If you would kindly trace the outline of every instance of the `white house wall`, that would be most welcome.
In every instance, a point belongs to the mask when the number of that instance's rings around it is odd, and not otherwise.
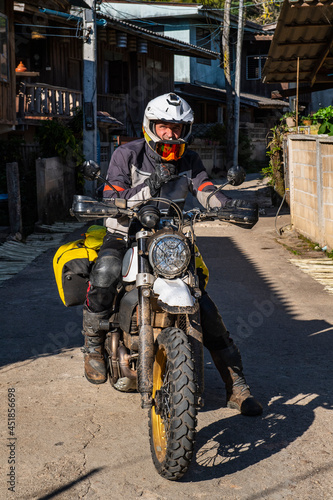
[[[185,56],[178,56],[177,54],[174,58],[174,75],[175,81],[187,83],[190,82],[190,71],[191,67],[190,65],[192,58]],[[189,23],[183,18],[178,21],[178,25],[168,26],[164,26],[164,33],[165,35],[190,44],[190,29]]]
[[[147,4],[133,3],[128,4],[124,3],[103,2],[100,6],[100,10],[119,19],[123,19],[127,21],[131,19],[142,19],[154,17],[159,18],[170,15],[172,11],[172,16],[176,17],[181,16],[188,16],[197,14],[201,7],[200,5],[193,6],[188,6],[174,5],[170,6],[166,5],[155,5],[151,3]]]
[[[210,65],[206,64],[198,63],[196,58],[190,57],[190,76],[191,74],[190,82],[193,83],[199,82],[214,86],[220,88],[225,88],[225,81],[224,72],[220,65],[220,60],[216,59],[214,60],[210,60]],[[190,31],[190,43],[196,46],[196,29],[195,25],[192,25]],[[220,51],[220,47],[217,39],[212,41],[211,50],[218,52]],[[207,28],[209,28],[209,24],[207,24]]]

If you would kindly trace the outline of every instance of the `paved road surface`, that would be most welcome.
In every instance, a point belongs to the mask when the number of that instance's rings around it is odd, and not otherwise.
[[[108,384],[96,387],[88,383],[83,376],[81,321],[81,308],[66,309],[58,297],[52,273],[52,258],[54,251],[50,249],[0,288],[1,313],[0,385],[1,467],[0,498],[30,499],[93,500],[105,499],[186,500],[329,499],[333,498],[333,456],[332,381],[333,315],[332,298],[321,285],[289,261],[290,253],[275,241],[273,210],[269,209],[252,231],[220,223],[205,224],[198,229],[200,247],[211,272],[209,291],[223,313],[223,317],[241,350],[248,382],[265,407],[263,416],[254,418],[244,417],[226,408],[222,383],[207,353],[205,364],[206,387],[204,408],[199,414],[195,456],[189,473],[179,483],[170,483],[157,476],[149,454],[146,412],[140,408],[140,395],[115,392]],[[15,428],[7,428],[7,415],[14,415],[8,403],[8,395],[15,395]],[[8,490],[10,478],[15,486],[15,493]],[[279,221],[280,226],[289,221],[286,214]],[[254,194],[250,188],[245,194],[250,197]]]

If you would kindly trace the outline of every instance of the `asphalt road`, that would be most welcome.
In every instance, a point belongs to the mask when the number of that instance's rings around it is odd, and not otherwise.
[[[1,314],[0,385],[1,467],[0,498],[31,499],[142,499],[146,500],[239,499],[245,500],[270,499],[333,499],[332,351],[333,345],[333,299],[321,285],[290,262],[290,253],[275,241],[274,218],[275,209],[268,209],[254,229],[247,230],[221,223],[211,223],[198,227],[198,243],[211,273],[209,290],[242,353],[246,376],[253,392],[264,405],[264,415],[254,418],[244,417],[226,408],[223,385],[207,353],[205,361],[205,407],[198,415],[198,432],[193,463],[187,475],[178,483],[167,482],[156,473],[150,457],[146,413],[140,406],[140,395],[116,393],[108,384],[93,386],[83,377],[83,363],[80,307],[66,309],[58,297],[52,270],[53,249],[48,250],[0,288]],[[243,193],[250,198],[254,195],[250,184]],[[286,214],[279,221],[280,226],[289,221]],[[15,425],[7,425],[7,416]]]

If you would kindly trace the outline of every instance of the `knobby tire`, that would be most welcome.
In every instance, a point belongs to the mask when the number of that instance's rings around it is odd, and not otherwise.
[[[169,480],[179,480],[188,469],[192,458],[196,431],[196,419],[197,411],[195,402],[196,387],[195,383],[194,364],[192,357],[190,344],[187,337],[182,330],[173,327],[162,330],[157,339],[157,350],[155,358],[153,374],[153,399],[155,403],[149,411],[149,432],[151,453],[155,467],[160,475]]]

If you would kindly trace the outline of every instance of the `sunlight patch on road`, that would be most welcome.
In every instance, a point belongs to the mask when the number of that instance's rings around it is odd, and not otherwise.
[[[290,405],[294,405],[305,406],[318,397],[319,397],[318,394],[311,393],[309,394],[303,394],[301,393],[294,397],[295,398],[290,399],[283,404]]]
[[[333,260],[329,258],[320,258],[316,259],[289,259],[290,262],[300,268],[304,272],[323,285],[324,285],[324,288],[328,293],[333,294]]]

